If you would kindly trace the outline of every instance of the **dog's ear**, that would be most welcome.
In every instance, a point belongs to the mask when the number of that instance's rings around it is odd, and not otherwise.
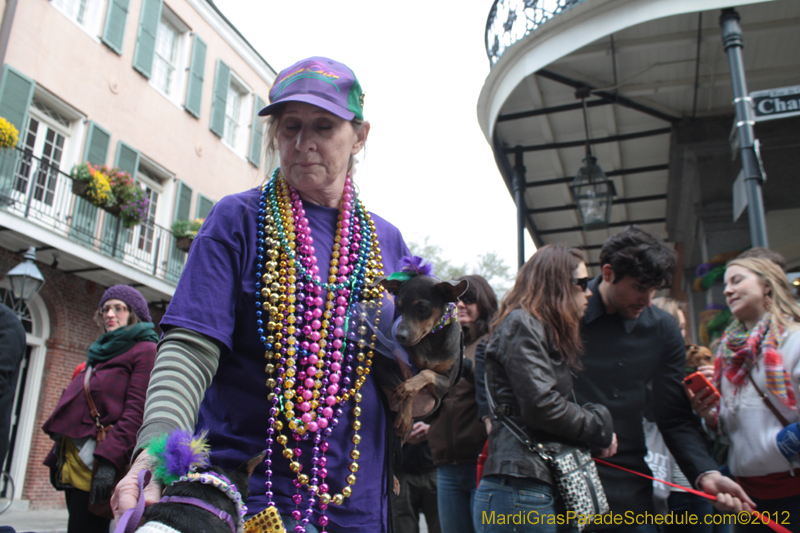
[[[264,459],[266,455],[266,449],[264,451],[256,455],[245,461],[238,467],[236,471],[240,473],[245,474],[249,478],[252,474],[254,470]]]
[[[461,280],[457,282],[453,281],[442,281],[436,285],[436,289],[443,295],[445,300],[449,302],[455,302],[459,297],[465,293],[469,285],[467,280]]]
[[[403,281],[397,280],[391,280],[384,277],[376,279],[374,285],[376,286],[380,285],[387,291],[392,294],[396,296]]]

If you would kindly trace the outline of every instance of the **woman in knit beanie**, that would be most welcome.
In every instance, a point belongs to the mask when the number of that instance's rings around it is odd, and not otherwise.
[[[107,533],[112,515],[108,501],[117,481],[124,473],[131,457],[138,430],[141,425],[147,387],[155,359],[157,338],[146,300],[138,290],[126,285],[115,285],[106,290],[98,305],[95,320],[105,331],[89,348],[86,368],[75,376],[64,392],[57,406],[42,428],[56,443],[45,461],[51,470],[51,482],[57,490],[64,490],[69,513],[68,532]],[[91,410],[86,390],[87,383],[90,397],[96,409],[96,416]]]

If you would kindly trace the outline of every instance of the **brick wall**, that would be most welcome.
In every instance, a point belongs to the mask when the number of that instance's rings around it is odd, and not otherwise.
[[[40,294],[46,305],[50,323],[50,335],[46,343],[47,351],[25,483],[23,490],[23,499],[30,500],[32,508],[60,508],[65,506],[63,493],[53,489],[49,482],[49,470],[42,463],[54,443],[40,428],[55,408],[77,365],[86,360],[88,347],[103,333],[92,318],[103,293],[106,288],[88,280],[53,269],[43,263],[36,263],[46,281]],[[20,257],[0,247],[0,272],[6,272],[21,261]],[[157,324],[165,311],[151,307],[150,313]]]

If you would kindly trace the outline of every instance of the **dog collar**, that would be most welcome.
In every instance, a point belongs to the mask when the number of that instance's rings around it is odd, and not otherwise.
[[[446,326],[454,322],[458,322],[457,313],[457,304],[450,301],[446,306],[445,312],[441,318],[438,322],[432,329],[430,333],[434,333],[442,329]]]
[[[234,521],[231,515],[211,504],[197,498],[180,496],[164,496],[158,503],[175,503],[192,505],[203,509],[211,513],[222,520],[228,523],[231,529],[232,533],[238,533],[237,525]]]
[[[228,514],[212,506],[213,510],[203,505],[197,505],[224,519],[219,513],[224,513],[227,517],[227,521],[232,528],[233,533],[241,533],[243,529],[244,517],[247,512],[247,508],[243,501],[240,493],[234,484],[223,475],[212,471],[205,472],[190,472],[173,483],[186,482],[198,482],[212,485],[224,493],[228,498],[232,500],[238,511],[238,516],[232,517]],[[190,499],[194,500],[194,498],[185,498]],[[205,502],[200,502],[206,505]]]

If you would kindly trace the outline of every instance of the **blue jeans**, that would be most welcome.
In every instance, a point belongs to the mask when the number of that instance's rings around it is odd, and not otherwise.
[[[575,529],[556,526],[560,514],[563,521],[563,510],[554,497],[553,487],[536,479],[507,476],[490,475],[483,478],[474,497],[473,514],[473,522],[476,533],[555,533],[559,531],[576,531]]]
[[[476,480],[476,464],[464,464],[462,465],[442,465],[438,467],[437,493],[439,514],[439,521],[442,533],[473,533],[472,514],[473,497],[475,492]]]

